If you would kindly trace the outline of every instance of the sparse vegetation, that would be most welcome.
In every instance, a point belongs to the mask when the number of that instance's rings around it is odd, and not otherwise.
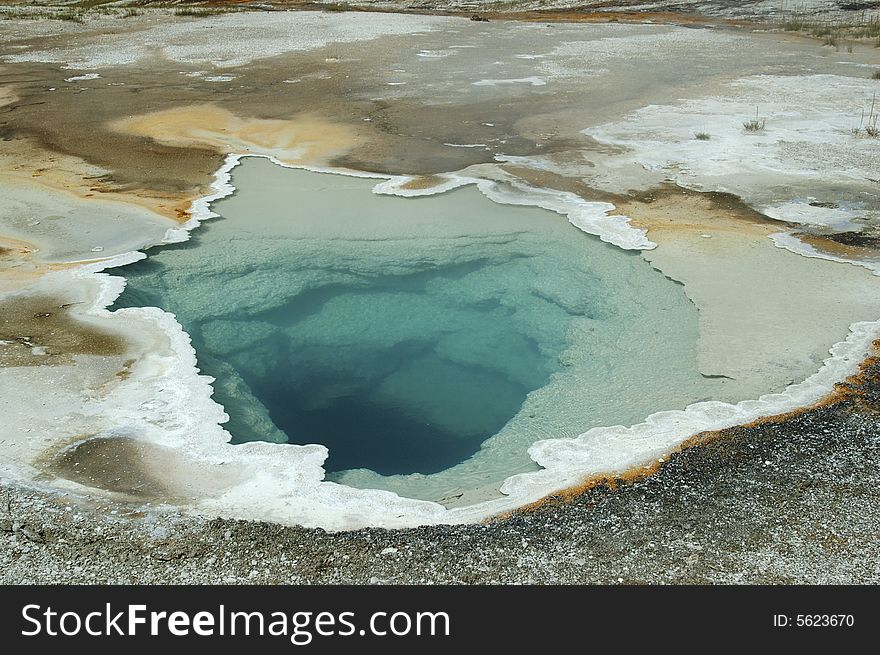
[[[84,12],[72,9],[68,9],[58,13],[53,16],[59,20],[66,21],[70,21],[79,23],[83,23],[85,19]]]
[[[107,4],[113,0],[80,0],[71,6],[81,9],[88,10]]]
[[[785,31],[796,32],[807,31],[807,23],[803,20],[795,18],[790,19],[783,23],[782,28]]]
[[[182,7],[184,8],[175,9],[173,13],[176,16],[184,16],[195,17],[216,15],[222,13],[226,13],[222,11],[224,10],[193,7]]]
[[[710,140],[710,134],[706,132],[698,132],[694,135],[697,140],[706,141]]]
[[[855,38],[872,38],[880,36],[880,20],[874,19],[863,25],[857,27],[852,30],[851,33]]]
[[[11,6],[5,5],[0,1],[0,20],[44,19],[68,21],[82,23],[88,18],[107,17],[123,19],[141,16],[148,13],[167,14],[188,17],[202,17],[222,14],[259,10],[258,6],[233,4],[214,7],[207,7],[190,4],[193,0],[117,0],[79,0],[69,3],[22,3]]]
[[[23,19],[30,20],[41,18],[39,15],[29,11],[17,9],[5,9],[0,16],[5,20]]]
[[[880,80],[880,69],[873,71],[871,78],[876,80]]]
[[[880,20],[875,15],[863,12],[854,19],[848,21],[817,18],[804,11],[791,13],[782,21],[781,28],[785,31],[802,33],[822,40],[823,45],[837,47],[838,42],[842,40],[852,40],[877,39],[876,47],[880,47]],[[851,51],[852,45],[847,45],[847,52]]]
[[[878,118],[880,118],[875,112],[876,100],[876,91],[873,95],[867,117],[863,109],[859,127],[851,129],[853,136],[857,137],[864,133],[867,137],[876,138],[880,137],[880,126],[878,126]]]
[[[748,132],[760,132],[764,130],[766,125],[766,118],[759,118],[758,108],[756,106],[756,111],[755,118],[744,122],[743,125],[744,129]]]

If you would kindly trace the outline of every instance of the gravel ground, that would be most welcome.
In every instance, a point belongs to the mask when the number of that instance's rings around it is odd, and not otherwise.
[[[654,476],[631,484],[594,488],[567,502],[558,501],[487,525],[429,527],[399,531],[368,529],[343,534],[254,522],[189,517],[171,508],[145,510],[136,506],[88,507],[79,499],[5,486],[0,491],[0,583],[391,583],[880,583],[880,364],[876,360],[829,405],[804,412],[784,422],[731,429],[700,446],[676,455]]]

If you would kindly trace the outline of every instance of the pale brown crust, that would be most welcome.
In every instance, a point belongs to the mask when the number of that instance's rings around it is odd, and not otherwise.
[[[878,257],[876,249],[868,247],[837,242],[830,236],[796,233],[795,236],[801,241],[813,247],[820,253],[849,260],[862,261],[877,261]]]
[[[433,188],[442,183],[444,179],[438,176],[427,175],[414,178],[399,186],[401,189],[408,190],[421,190]]]
[[[77,355],[117,356],[126,353],[128,345],[121,336],[78,320],[70,313],[75,304],[57,297],[41,295],[37,296],[19,296],[4,300],[0,317],[0,367],[17,366],[40,366],[70,364]]]

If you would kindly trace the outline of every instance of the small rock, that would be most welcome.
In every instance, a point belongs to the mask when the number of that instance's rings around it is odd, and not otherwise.
[[[25,527],[21,530],[21,534],[30,541],[37,543],[43,543],[45,540],[41,530],[38,530],[27,527]]]
[[[380,552],[380,555],[392,555],[397,553],[398,549],[394,547],[387,547]]]

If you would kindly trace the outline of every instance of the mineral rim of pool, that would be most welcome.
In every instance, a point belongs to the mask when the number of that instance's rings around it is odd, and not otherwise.
[[[697,312],[680,285],[663,276],[634,252],[621,250],[582,232],[553,211],[493,203],[472,186],[433,196],[409,198],[375,195],[374,180],[280,167],[265,159],[245,158],[231,174],[236,193],[212,205],[220,217],[203,224],[188,242],[159,248],[146,259],[123,269],[129,284],[116,306],[157,306],[173,312],[192,338],[201,371],[215,378],[215,399],[226,408],[233,440],[325,445],[327,478],[355,487],[387,489],[409,497],[455,505],[493,498],[505,477],[538,468],[527,454],[530,444],[545,438],[574,437],[592,427],[636,423],[658,410],[682,408],[701,399],[736,401],[756,391],[728,380],[701,377],[696,364]]]

